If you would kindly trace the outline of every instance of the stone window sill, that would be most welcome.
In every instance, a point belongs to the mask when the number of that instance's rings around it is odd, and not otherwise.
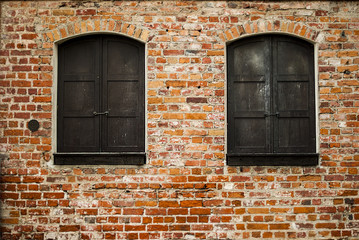
[[[72,152],[70,153],[54,153],[54,164],[57,165],[142,165],[146,163],[146,152],[123,152],[119,153],[105,152],[101,153],[93,152],[88,152],[82,153]]]
[[[315,153],[255,153],[235,154],[227,154],[227,164],[230,166],[314,166],[318,165],[319,158],[319,154]]]

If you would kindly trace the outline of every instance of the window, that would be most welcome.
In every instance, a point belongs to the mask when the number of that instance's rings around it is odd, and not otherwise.
[[[293,37],[281,35],[263,35],[239,40],[227,46],[228,59],[228,148],[227,161],[229,165],[316,165],[318,161],[318,154],[316,154],[315,99],[314,64],[314,52],[313,45],[305,41]]]
[[[145,143],[144,122],[144,45],[134,40],[123,37],[111,35],[91,35],[89,36],[76,38],[59,45],[58,78],[57,139],[57,151],[55,155],[55,164],[143,164],[145,160],[144,147]]]

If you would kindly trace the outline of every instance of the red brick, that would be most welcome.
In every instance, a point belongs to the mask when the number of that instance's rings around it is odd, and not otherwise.
[[[182,55],[184,54],[184,50],[164,50],[163,53],[166,57],[166,55],[171,55],[173,56],[178,55]]]
[[[50,211],[49,209],[30,209],[29,211],[28,209],[28,214],[31,215],[37,216],[42,215],[44,216],[49,215]]]
[[[32,67],[31,66],[19,65],[17,66],[12,66],[12,71],[16,72],[27,71],[31,71],[32,69]]]
[[[254,223],[251,223],[247,224],[247,229],[254,230],[268,230],[268,224],[260,224]]]
[[[33,100],[33,102],[51,102],[51,99],[53,98],[49,97],[42,96],[40,97],[39,95],[38,97],[34,97]]]
[[[168,215],[188,215],[189,211],[187,208],[169,208],[168,211]]]
[[[44,178],[43,177],[35,176],[24,176],[23,178],[23,182],[26,183],[40,183],[44,181]]]
[[[290,229],[290,224],[286,223],[281,223],[277,224],[270,224],[269,227],[270,230],[283,230]]]
[[[41,199],[41,197],[42,193],[40,192],[22,192],[21,194],[21,198],[24,199]]]
[[[166,215],[166,210],[165,208],[159,209],[158,209],[149,208],[145,210],[145,215]]]
[[[231,182],[243,182],[250,181],[251,179],[250,177],[240,176],[234,176],[231,178]]]
[[[179,207],[179,203],[176,201],[160,201],[159,203],[159,207],[166,207],[164,208],[173,207]]]
[[[81,215],[97,215],[98,213],[98,209],[77,209],[76,212]]]
[[[19,193],[3,192],[1,193],[0,194],[0,199],[19,199],[19,195],[20,195]]]
[[[76,10],[76,15],[95,15],[96,13],[96,9],[83,9],[79,10]]]
[[[21,178],[17,176],[0,176],[1,182],[4,183],[19,183],[21,182]]]
[[[177,225],[170,225],[169,230],[170,231],[189,231],[190,229],[190,225],[179,225],[175,224]]]
[[[317,176],[315,175],[309,175],[307,176],[300,176],[299,179],[301,181],[321,181],[322,177],[318,175]]]
[[[248,208],[247,210],[249,214],[268,214],[269,212],[269,208]]]
[[[146,225],[125,225],[125,231],[145,231],[146,229]]]
[[[182,200],[184,201],[180,201],[180,206],[183,207],[198,207],[202,206],[202,201],[200,200]]]
[[[144,211],[144,209],[137,209],[132,208],[128,209],[123,209],[123,214],[126,215],[143,215]]]
[[[224,56],[224,51],[222,50],[211,50],[207,51],[207,56]]]
[[[30,40],[35,39],[39,36],[36,34],[22,34],[21,38],[26,40]]]
[[[56,16],[59,16],[64,15],[62,16],[74,15],[74,10],[70,9],[57,9],[53,10],[52,14]]]
[[[314,225],[316,226],[315,227],[319,229],[324,229],[322,228],[327,229],[335,229],[337,228],[337,224],[335,223],[318,223]]]
[[[60,227],[59,231],[62,232],[75,232],[80,230],[80,225],[60,225]]]
[[[191,208],[190,210],[190,214],[193,215],[210,215],[211,213],[211,209],[209,208]]]
[[[207,118],[207,114],[203,113],[189,113],[185,114],[185,119],[202,119],[202,120]]]
[[[168,231],[168,226],[166,225],[147,225],[147,231]]]
[[[313,207],[294,207],[294,213],[313,213],[315,212],[315,208]]]
[[[229,198],[244,198],[244,192],[229,192],[228,195]]]
[[[121,225],[103,225],[102,229],[107,232],[108,231],[123,231],[123,226]]]

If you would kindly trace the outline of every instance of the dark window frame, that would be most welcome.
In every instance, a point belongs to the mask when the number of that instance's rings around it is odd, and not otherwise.
[[[240,39],[227,45],[227,119],[228,123],[227,140],[227,164],[233,166],[312,166],[317,165],[319,156],[316,152],[316,111],[315,96],[314,45],[304,40],[292,36],[277,34],[264,34]],[[308,71],[308,83],[308,111],[299,111],[283,112],[279,111],[279,102],[278,97],[279,93],[278,86],[279,82],[288,80],[282,79],[278,71],[279,54],[278,45],[280,41],[287,42],[299,45],[298,49],[304,49],[304,55],[309,62],[307,69]],[[308,144],[304,149],[292,147],[279,149],[279,121],[285,118],[292,120],[296,117],[307,117],[309,123]],[[244,118],[265,122],[265,125],[262,124],[262,132],[264,131],[265,139],[262,148],[254,147],[253,148],[238,144],[241,141],[236,132],[246,131],[247,128],[237,130],[235,122],[240,122]],[[245,111],[245,107],[240,108],[236,106],[236,101],[246,102],[250,96],[244,99],[234,93],[237,86],[237,91],[244,91],[247,82],[247,89],[255,84],[264,90],[264,104],[260,101],[254,103],[264,108],[259,111],[258,109]],[[235,58],[235,54],[236,49],[245,48],[251,48],[250,44],[255,44],[253,49],[260,46],[259,51],[262,55],[265,63],[259,67],[250,65],[243,69],[235,64],[235,61],[242,63],[242,61]],[[264,73],[258,76],[250,75],[251,67],[260,69]],[[298,82],[299,85],[302,80],[299,74],[295,76],[287,76],[289,81]],[[249,122],[249,128],[255,129],[256,124],[245,120],[241,122]],[[241,83],[243,87],[238,87]]]
[[[134,39],[119,35],[109,34],[96,34],[77,37],[58,45],[58,52],[57,127],[57,150],[54,154],[54,165],[141,165],[146,163],[145,142],[145,44]],[[74,86],[80,82],[92,86],[85,90],[93,93],[93,99],[88,97],[84,100],[91,100],[87,107],[82,106],[82,110],[76,110],[75,115],[68,118],[77,118],[80,125],[83,117],[87,118],[92,123],[87,126],[93,126],[93,141],[88,145],[78,147],[74,144],[65,146],[64,136],[65,132],[64,120],[71,109],[71,104],[65,103],[65,82],[75,82]],[[73,49],[79,44],[85,44],[86,40],[90,47],[91,64],[87,65],[88,71],[74,76],[65,72],[65,62],[70,60],[65,54],[65,48],[72,45]],[[118,133],[114,134],[113,127],[120,129],[123,124],[128,124],[126,130],[121,130],[125,132],[137,132],[127,141],[126,134],[120,139]],[[125,92],[119,94],[125,95],[129,91],[132,98],[130,103],[126,102],[124,98],[119,98],[117,92],[111,94],[110,90],[115,87]],[[124,56],[134,56],[133,60],[125,57],[115,58],[121,54],[110,53],[110,43],[113,51],[123,51]],[[123,61],[121,67],[126,70],[117,71],[117,63]],[[130,48],[137,56],[128,53],[126,49]],[[68,93],[72,100],[76,100],[76,95]],[[64,110],[66,104],[67,114]],[[122,101],[122,106],[117,100]],[[113,70],[110,70],[110,63]]]

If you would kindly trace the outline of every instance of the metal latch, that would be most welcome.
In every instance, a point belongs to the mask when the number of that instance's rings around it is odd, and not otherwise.
[[[109,113],[109,111],[101,112],[99,113],[95,111],[93,113],[94,116],[101,115],[108,115]]]

